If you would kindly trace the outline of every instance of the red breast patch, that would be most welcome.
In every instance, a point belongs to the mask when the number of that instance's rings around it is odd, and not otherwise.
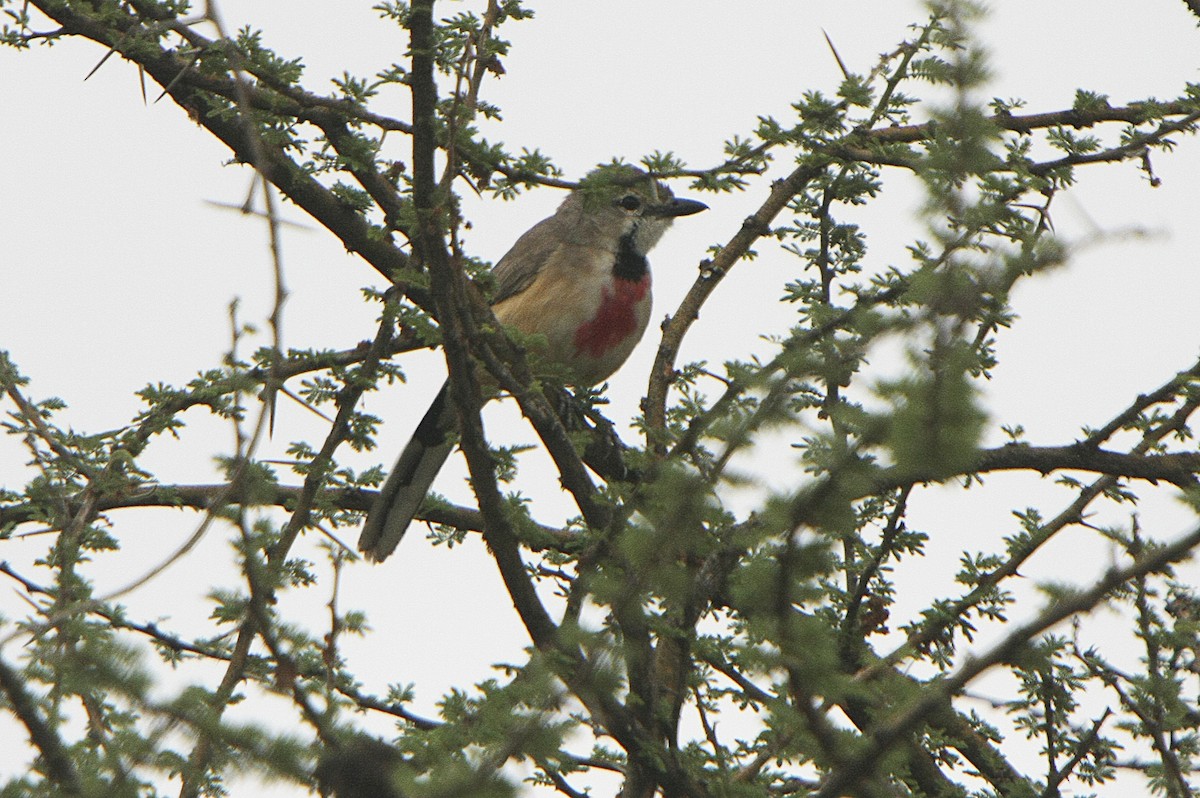
[[[604,287],[601,302],[595,316],[575,330],[574,341],[577,352],[593,357],[600,357],[635,333],[638,327],[636,307],[646,297],[650,284],[650,277],[648,273],[639,280],[613,279],[610,285]]]

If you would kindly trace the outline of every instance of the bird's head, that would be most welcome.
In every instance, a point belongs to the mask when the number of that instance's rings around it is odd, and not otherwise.
[[[558,213],[595,243],[616,247],[622,240],[630,243],[637,254],[645,256],[659,240],[676,217],[695,214],[708,208],[705,204],[690,199],[676,198],[665,184],[651,178],[639,168],[627,165],[605,165],[589,173],[563,203]]]

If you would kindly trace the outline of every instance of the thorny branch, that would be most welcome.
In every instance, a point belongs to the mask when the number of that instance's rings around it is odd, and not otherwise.
[[[1148,552],[1124,567],[1112,567],[1091,587],[1063,597],[1053,602],[1034,619],[1014,625],[1000,641],[983,653],[969,656],[957,670],[924,691],[908,706],[896,712],[871,735],[846,766],[830,774],[813,798],[834,798],[872,771],[880,756],[899,739],[986,670],[1008,661],[1040,634],[1067,619],[1092,610],[1110,598],[1113,591],[1143,576],[1161,571],[1172,564],[1188,558],[1200,543],[1200,527],[1173,542]]]

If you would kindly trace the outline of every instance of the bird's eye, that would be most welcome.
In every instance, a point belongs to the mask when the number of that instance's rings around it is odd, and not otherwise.
[[[635,194],[627,194],[618,201],[618,205],[624,209],[630,211],[634,211],[641,207],[642,201],[640,197]]]

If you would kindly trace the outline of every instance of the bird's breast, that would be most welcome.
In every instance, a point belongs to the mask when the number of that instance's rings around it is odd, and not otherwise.
[[[648,315],[643,306],[649,296],[650,278],[648,272],[639,279],[627,279],[615,277],[607,284],[601,286],[593,315],[579,326],[572,337],[576,352],[585,357],[602,358],[615,348],[619,348],[632,337],[635,343],[641,337]]]
[[[527,289],[498,303],[495,309],[499,319],[525,333],[543,336],[546,341],[541,356],[570,367],[578,385],[592,385],[607,379],[627,358],[642,336],[648,324],[651,308],[651,281],[648,271],[635,279],[616,277],[612,265],[578,258],[571,268],[545,268]]]
[[[625,279],[611,274],[604,280],[593,284],[589,294],[580,305],[587,310],[581,317],[571,336],[571,363],[582,384],[596,384],[606,379],[622,365],[640,340],[647,326],[651,311],[650,274],[646,272],[636,279]]]

